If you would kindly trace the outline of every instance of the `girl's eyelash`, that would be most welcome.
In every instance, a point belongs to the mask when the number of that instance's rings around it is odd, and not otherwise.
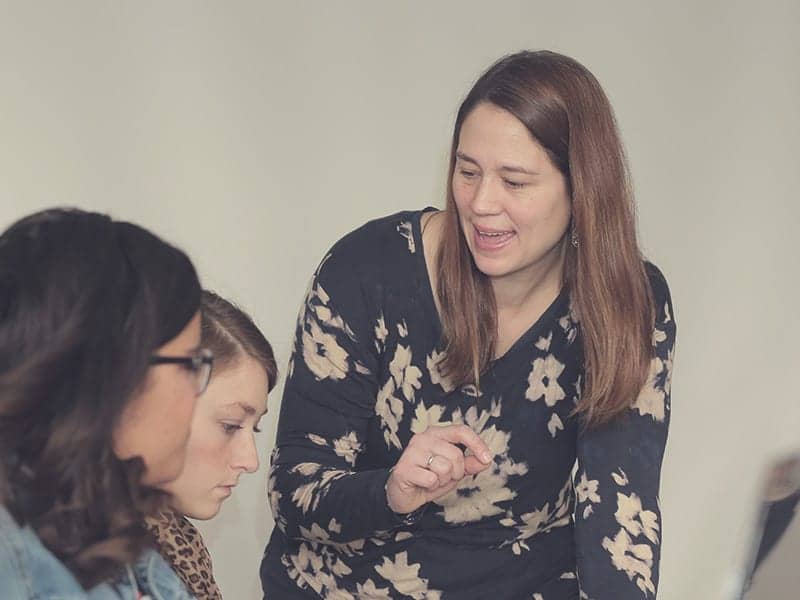
[[[222,422],[222,426],[225,432],[231,434],[243,429],[243,426],[238,424],[226,423]],[[258,427],[253,427],[253,433],[260,433],[262,430]]]

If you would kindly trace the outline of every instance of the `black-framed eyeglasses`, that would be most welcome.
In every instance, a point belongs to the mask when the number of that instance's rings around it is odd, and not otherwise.
[[[213,368],[214,357],[212,352],[207,349],[201,349],[195,355],[178,357],[154,355],[150,359],[150,365],[175,364],[183,365],[187,370],[191,371],[195,379],[195,387],[197,395],[201,395],[207,388]]]

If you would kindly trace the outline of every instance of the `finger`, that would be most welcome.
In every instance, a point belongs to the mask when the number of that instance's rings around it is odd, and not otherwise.
[[[405,469],[401,472],[395,471],[399,486],[405,493],[416,487],[425,490],[430,490],[439,486],[439,480],[437,474],[426,468],[415,465]]]
[[[430,453],[442,457],[450,462],[452,466],[451,478],[458,480],[463,478],[465,469],[464,466],[464,453],[458,446],[437,438],[433,438],[430,448]]]
[[[443,456],[435,454],[429,463],[427,469],[435,474],[438,479],[439,485],[447,485],[450,481],[454,479],[453,474],[453,466],[450,460]]]
[[[440,478],[443,485],[451,479],[461,479],[464,475],[464,456],[462,451],[459,447],[430,435],[422,434],[425,441],[417,443],[414,447],[409,446],[404,454],[406,460],[412,464],[417,465],[430,470],[435,458],[441,458],[437,461],[437,469],[432,469]]]
[[[493,455],[485,443],[472,429],[465,425],[453,425],[442,427],[435,427],[428,430],[434,436],[454,444],[460,444],[464,446],[479,460],[485,464],[491,462]]]
[[[490,461],[489,463],[484,463],[479,460],[474,456],[465,456],[464,463],[464,470],[466,475],[474,475],[492,466],[494,463]]]
[[[458,485],[459,481],[454,480],[446,485],[426,492],[425,497],[425,501],[428,502],[436,500],[448,494],[454,490]]]

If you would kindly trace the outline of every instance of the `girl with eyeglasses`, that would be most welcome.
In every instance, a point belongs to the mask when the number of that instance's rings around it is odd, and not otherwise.
[[[184,469],[178,478],[166,484],[163,489],[170,494],[167,507],[158,516],[148,518],[147,523],[157,542],[158,549],[198,600],[219,600],[222,596],[214,578],[210,556],[200,533],[188,519],[208,520],[216,515],[237,484],[242,474],[255,472],[259,465],[255,439],[260,419],[267,412],[267,395],[274,387],[278,374],[275,358],[270,344],[249,316],[234,304],[210,291],[203,291],[201,305],[202,345],[214,354],[214,374],[206,392],[198,401],[193,418]]]
[[[187,599],[191,597],[167,563],[153,550],[143,517],[156,512],[165,498],[160,489],[179,475],[183,467],[195,403],[209,380],[213,357],[201,348],[200,287],[195,270],[185,254],[142,228],[101,214],[55,208],[25,217],[0,234],[0,597],[6,600],[38,598],[142,598]]]

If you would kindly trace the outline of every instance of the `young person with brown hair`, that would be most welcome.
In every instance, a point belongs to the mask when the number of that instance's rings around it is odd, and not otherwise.
[[[210,291],[203,291],[201,305],[201,337],[203,346],[211,351],[215,358],[214,374],[206,392],[197,404],[192,423],[184,468],[181,474],[162,488],[169,493],[168,507],[158,515],[147,519],[147,523],[156,540],[158,549],[197,600],[220,600],[222,595],[214,577],[210,555],[199,532],[188,519],[206,520],[213,518],[236,486],[242,474],[255,472],[260,464],[254,439],[261,417],[267,412],[267,394],[274,388],[278,374],[272,347],[250,317],[234,304]]]

